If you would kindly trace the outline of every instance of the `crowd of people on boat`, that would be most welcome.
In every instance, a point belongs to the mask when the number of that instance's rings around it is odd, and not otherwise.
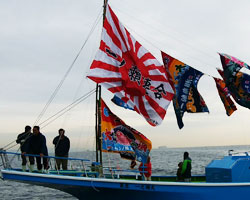
[[[22,162],[22,170],[26,172],[27,161],[27,157],[28,157],[29,161],[29,171],[32,172],[34,171],[34,167],[35,161],[36,159],[37,168],[38,172],[42,172],[42,170],[48,170],[49,168],[48,158],[45,156],[48,156],[48,151],[46,143],[46,138],[40,131],[40,127],[38,126],[34,126],[32,130],[31,126],[26,126],[25,131],[17,136],[16,144],[17,143],[21,144],[20,145],[21,154]],[[55,147],[56,167],[59,171],[62,167],[63,170],[67,170],[67,166],[68,156],[70,148],[70,142],[69,138],[65,135],[65,130],[63,129],[59,129],[58,133],[59,135],[54,138],[52,143],[53,143]],[[25,156],[27,154],[30,156]]]
[[[48,158],[45,156],[48,156],[48,151],[46,143],[46,138],[40,131],[40,126],[34,126],[33,129],[29,126],[25,126],[25,131],[17,136],[16,142],[20,144],[22,163],[22,170],[26,172],[27,160],[28,156],[29,162],[29,171],[32,172],[34,171],[34,165],[36,159],[37,168],[38,172],[42,172],[42,170],[48,170],[49,168]],[[55,147],[55,156],[56,166],[57,170],[64,169],[62,170],[67,170],[69,150],[70,150],[70,142],[69,138],[65,134],[65,130],[61,128],[58,131],[58,136],[55,137],[52,142]],[[188,152],[184,152],[183,158],[183,162],[178,162],[177,177],[177,181],[191,182],[191,176],[192,162]],[[141,162],[139,166],[139,170],[143,180],[151,181],[152,169],[151,159],[149,155],[145,163]],[[131,161],[130,169],[134,169],[136,165],[135,159]],[[29,156],[25,155],[28,154]]]

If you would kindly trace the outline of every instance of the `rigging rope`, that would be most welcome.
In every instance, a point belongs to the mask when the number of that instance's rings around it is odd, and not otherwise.
[[[87,42],[93,32],[94,31],[102,16],[102,11],[101,9],[95,21],[94,22],[92,27],[87,37],[78,53],[67,71],[53,93],[43,109],[39,115],[34,123],[34,125],[38,123],[41,119],[44,114],[48,108],[50,104],[53,100],[58,92],[64,81],[73,67],[76,61],[80,54]],[[17,145],[18,144],[13,145],[12,144],[16,142],[16,140],[14,140],[3,147],[2,149],[8,148],[9,149]],[[11,145],[13,146],[9,147]]]
[[[144,40],[155,48],[159,50],[160,51],[162,51],[158,46],[152,43],[152,42],[145,38],[140,34],[136,32],[135,32],[137,35],[144,39]],[[198,61],[202,64],[205,64],[209,66],[210,66],[210,64],[206,62],[205,62],[202,60],[196,58],[194,59]],[[213,77],[215,77],[210,75],[206,73],[205,73],[200,70],[198,71],[200,71],[208,76]],[[158,43],[159,42],[154,41],[154,43]],[[190,56],[189,57],[193,58],[195,57]],[[183,53],[184,54],[188,55],[189,54]],[[190,64],[189,66],[191,66]]]
[[[67,112],[72,109],[80,103],[86,99],[93,94],[94,94],[96,89],[95,88],[93,89],[84,95],[79,98],[75,101],[61,110],[59,111],[55,114],[50,117],[41,123],[40,125],[45,123],[45,122],[49,121],[48,123],[44,125],[41,129],[47,126],[61,116]],[[17,141],[15,140],[11,142],[7,145],[6,145],[1,149],[8,150],[12,148],[17,145],[19,144],[15,144],[11,146],[9,146],[15,142]],[[29,135],[29,136],[24,139],[26,140],[32,135]],[[20,149],[19,147],[18,152]],[[20,147],[22,146],[21,144]],[[52,120],[50,121],[48,120]],[[58,115],[60,116],[57,116]],[[52,119],[53,118],[55,119]]]
[[[39,115],[34,123],[35,126],[41,119],[45,113],[51,103],[57,94],[62,85],[70,72],[72,69],[75,63],[82,51],[91,35],[95,29],[98,23],[101,18],[101,12],[100,12],[97,17],[87,37],[79,51],[69,68],[66,72],[62,79],[54,91],[46,104]]]
[[[1,148],[4,149],[6,148],[15,142],[17,141],[15,140],[11,142],[3,147]]]
[[[47,126],[54,121],[70,110],[72,109],[77,105],[93,94],[95,93],[95,89],[94,89],[91,91],[79,98],[75,101],[61,110],[57,112],[57,113],[46,119],[46,120],[39,124],[39,126],[41,126],[41,128],[43,128]],[[49,122],[44,125],[42,126],[40,125],[44,124],[46,122]],[[52,119],[53,118],[55,119]]]
[[[13,145],[3,150],[7,150],[6,151],[18,145],[17,143]],[[20,147],[22,146],[21,144]],[[28,138],[27,137],[27,139],[28,139]],[[19,152],[19,149],[18,150]]]
[[[164,34],[165,37],[169,37],[174,40],[194,50],[196,50],[195,51],[207,56],[211,59],[213,59],[214,64],[216,59],[217,60],[218,60],[214,55],[210,55],[210,54],[202,50],[195,47],[180,39],[175,37],[176,36],[170,35],[170,34],[163,31],[161,30],[163,29],[155,28],[157,27],[150,25],[152,24],[148,24],[141,20],[124,12],[121,10],[116,8],[116,10],[117,10],[127,16],[131,18],[133,18],[134,21],[138,21],[141,24],[145,24],[147,28],[148,27],[151,27],[159,33]],[[139,36],[144,39],[144,40],[155,48],[161,51],[161,49],[157,46],[153,44],[153,43],[146,39],[140,34],[136,32],[133,29],[129,28],[126,24],[126,28],[127,27]],[[212,64],[207,63],[202,60],[196,58],[194,59],[198,61],[202,64],[205,64],[210,66]],[[175,32],[180,34],[181,35],[179,32],[174,30]],[[211,75],[206,74],[206,75],[211,76]],[[193,56],[189,56],[189,55],[187,56],[191,57]],[[186,53],[184,54],[188,55]],[[155,43],[157,43],[156,41]]]

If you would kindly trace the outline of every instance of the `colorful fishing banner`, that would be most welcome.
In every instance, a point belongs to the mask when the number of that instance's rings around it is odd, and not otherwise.
[[[227,87],[226,86],[225,82],[223,80],[216,78],[213,79],[215,80],[217,89],[222,102],[223,102],[226,112],[226,113],[229,117],[233,112],[237,110],[237,109],[234,103],[231,99],[230,97],[231,95]]]
[[[106,152],[121,153],[121,156],[125,157],[130,160],[134,153],[136,160],[142,162],[146,162],[147,158],[152,147],[152,142],[142,134],[124,123],[121,119],[111,112],[103,100],[102,99],[101,106],[101,114],[102,118],[101,123],[101,132],[103,140],[102,141],[102,151]]]
[[[209,111],[202,97],[199,93],[197,89],[197,85],[199,80],[203,73],[189,66],[170,56],[163,52],[162,51],[162,56],[164,65],[166,69],[166,73],[172,77],[170,84],[174,85],[175,90],[175,94],[173,100],[173,104],[177,120],[178,125],[180,129],[184,126],[182,119],[185,112],[195,113],[202,112],[209,112]]]
[[[241,68],[243,67],[247,67],[245,68],[249,69],[249,65],[233,57],[229,56],[225,54],[220,54],[220,56],[223,68],[223,78],[226,84],[226,85],[230,92],[233,97],[238,104],[242,106],[250,109],[250,77],[248,74],[240,72]]]
[[[134,152],[133,153],[131,152],[119,152],[121,158],[123,159],[132,160],[136,160],[136,156]]]
[[[138,113],[144,117],[150,125],[155,126],[159,125],[165,117],[166,111],[173,97],[174,93],[173,89],[169,83],[165,70],[162,64],[159,63],[156,58],[139,43],[133,37],[121,23],[115,14],[109,6],[107,6],[106,15],[102,32],[102,36],[99,49],[91,66],[88,78],[102,85],[121,99]]]
[[[221,53],[218,54],[223,57],[224,57],[224,58],[229,60],[233,63],[235,63],[242,67],[244,67],[250,70],[250,66],[244,62],[234,57],[227,54]]]

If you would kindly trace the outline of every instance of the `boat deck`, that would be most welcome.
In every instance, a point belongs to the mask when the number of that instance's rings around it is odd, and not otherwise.
[[[113,173],[109,173],[101,175],[98,172],[90,171],[70,170],[50,170],[47,172],[43,174],[48,174],[62,176],[84,177],[95,178],[100,178],[111,179],[130,180],[142,180],[142,176],[134,171],[128,170],[119,170],[121,173],[121,174],[119,172]],[[153,176],[151,178],[152,181],[165,182],[177,182],[176,180],[176,176],[168,175],[164,176],[157,175]],[[191,177],[191,182],[206,182],[206,178],[205,175],[195,175]],[[14,169],[10,169],[8,170],[13,171],[22,172],[22,169],[16,168]],[[124,174],[121,172],[125,172],[123,171],[137,173],[132,175]],[[36,173],[41,174],[36,170],[31,173]]]

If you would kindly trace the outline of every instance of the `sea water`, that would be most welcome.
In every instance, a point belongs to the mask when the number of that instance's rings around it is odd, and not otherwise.
[[[228,150],[234,150],[235,154],[237,152],[242,153],[250,151],[250,146],[222,146],[220,147],[206,147],[184,148],[175,148],[155,149],[151,151],[152,175],[175,175],[179,162],[183,160],[183,154],[185,151],[189,152],[190,157],[192,160],[192,175],[205,174],[205,166],[210,163],[214,159],[219,159],[228,154]],[[12,181],[4,181],[0,180],[0,199],[7,200],[11,199],[18,200],[30,199],[35,200],[42,200],[61,199],[72,200],[76,198],[66,193],[56,190],[34,185],[19,183]],[[103,156],[104,163],[103,165],[107,167],[114,167],[120,169],[129,169],[130,161],[126,160],[120,158],[118,154],[109,154],[105,153]],[[82,152],[70,153],[70,157],[87,158],[85,159],[95,160],[95,153],[91,151]],[[13,167],[20,166],[22,161],[18,158],[14,158],[12,164]],[[135,168],[139,166],[138,162]]]

